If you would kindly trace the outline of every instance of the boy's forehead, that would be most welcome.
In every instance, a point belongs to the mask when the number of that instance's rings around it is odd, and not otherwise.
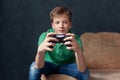
[[[60,19],[65,18],[63,19],[69,20],[68,16],[65,14],[63,15],[57,15],[52,18],[55,19]]]

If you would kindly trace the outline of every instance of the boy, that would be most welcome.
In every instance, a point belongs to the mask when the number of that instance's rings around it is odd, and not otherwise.
[[[50,13],[51,22],[52,26],[52,29],[50,29],[42,34],[41,35],[38,42],[38,48],[35,59],[35,62],[32,63],[30,69],[29,76],[29,80],[40,80],[41,74],[49,75],[50,74],[64,74],[77,78],[77,80],[88,80],[89,78],[89,72],[87,68],[86,67],[84,56],[82,52],[82,43],[79,37],[75,33],[71,32],[72,23],[71,21],[72,17],[72,13],[65,7],[55,7]],[[57,36],[55,35],[60,35],[60,37],[64,36],[63,41],[64,42],[59,42],[59,39],[52,36]]]

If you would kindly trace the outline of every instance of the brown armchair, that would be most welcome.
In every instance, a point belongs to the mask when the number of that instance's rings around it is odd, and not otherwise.
[[[120,33],[107,32],[103,32],[93,33],[88,32],[83,34],[82,33],[81,37],[80,37],[83,43],[83,45],[84,53],[83,51],[86,61],[88,69],[89,67],[90,73],[90,80],[120,80]],[[60,74],[59,75],[57,74],[53,74],[55,75],[46,76],[48,77],[42,76],[42,80],[76,80],[76,79],[69,76]]]

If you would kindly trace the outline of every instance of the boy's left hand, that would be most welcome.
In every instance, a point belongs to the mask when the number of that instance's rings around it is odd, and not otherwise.
[[[79,52],[77,51],[81,50],[80,46],[77,42],[75,38],[75,35],[71,33],[67,33],[66,36],[68,36],[64,39],[65,43],[63,44],[67,46],[67,47],[67,49],[72,50],[76,52]],[[72,46],[68,46],[66,45],[70,45]]]

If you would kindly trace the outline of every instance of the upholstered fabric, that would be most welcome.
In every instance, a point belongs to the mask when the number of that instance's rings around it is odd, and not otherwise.
[[[104,32],[100,32],[96,33],[85,33],[81,35],[81,37],[83,44],[84,52],[83,52],[85,56],[87,64],[88,67],[94,69],[120,69],[120,33]]]
[[[44,80],[78,80],[70,76],[61,74],[52,74],[54,75],[50,75],[46,77],[45,75],[42,75],[41,79]]]

